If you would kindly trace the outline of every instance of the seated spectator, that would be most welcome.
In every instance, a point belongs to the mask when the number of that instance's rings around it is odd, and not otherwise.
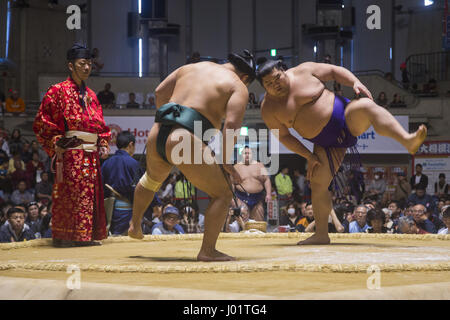
[[[27,240],[32,240],[36,238],[29,226],[25,224],[25,212],[17,208],[13,207],[8,210],[7,215],[8,220],[0,229],[0,242],[19,242]]]
[[[395,200],[391,200],[388,205],[388,209],[391,210],[391,216],[390,216],[392,220],[398,220],[402,214],[402,209],[400,206],[399,202]]]
[[[158,223],[152,227],[152,235],[175,234],[184,234],[184,230],[179,224],[180,220],[180,216],[179,211],[176,207],[169,205],[163,210],[162,217],[162,222]]]
[[[52,227],[51,218],[52,215],[50,213],[46,215],[42,218],[42,219],[40,231],[41,238],[52,238],[52,234],[51,227]]]
[[[25,111],[25,104],[22,98],[19,97],[19,93],[17,90],[13,90],[11,95],[7,100],[6,98],[5,107],[6,112],[11,113],[17,114],[24,113]]]
[[[32,160],[32,155],[31,146],[29,142],[25,141],[22,148],[21,153],[21,157],[22,161],[26,164],[30,161]]]
[[[345,231],[345,227],[342,224],[339,218],[338,219],[335,212],[333,208],[328,218],[328,232],[331,233],[341,233]],[[312,221],[304,231],[305,232],[309,233],[311,232],[315,232],[315,221]]]
[[[21,180],[18,184],[18,189],[13,192],[11,196],[11,202],[16,205],[25,204],[27,204],[34,200],[34,195],[26,190],[27,186],[25,180]]]
[[[21,158],[20,152],[16,150],[14,150],[13,154],[11,159],[9,159],[8,172],[8,174],[12,174],[13,173],[18,169],[25,171],[26,170],[26,166],[22,159]]]
[[[300,209],[297,206],[294,202],[290,202],[285,209],[281,215],[280,213],[280,219],[279,224],[282,226],[289,226],[291,232],[297,230],[301,232],[304,232],[305,227],[304,229],[303,225],[297,225],[297,224],[302,217]]]
[[[151,96],[149,96],[147,104],[145,104],[146,108],[151,109],[156,109],[156,105],[155,98],[152,94]]]
[[[152,202],[148,209],[145,211],[142,223],[142,226],[143,234],[152,234],[152,230],[153,226],[162,221],[162,218],[161,218],[163,210],[167,205],[163,205],[163,204],[155,194],[155,200],[154,198]],[[125,230],[125,235],[127,231],[128,230]]]
[[[50,159],[46,152],[43,150],[37,142],[38,141],[34,140],[31,143],[31,151],[33,152],[37,152],[39,155],[39,161],[44,164],[45,171],[49,172],[50,170]]]
[[[395,221],[397,221],[396,223],[392,220],[391,215],[392,217],[392,212],[391,210],[387,208],[383,208],[382,210],[385,215],[385,220],[383,226],[386,230],[386,233],[393,234],[391,233],[395,233],[397,227],[398,219]]]
[[[349,225],[353,220],[353,208],[354,208],[353,204],[344,202],[338,205],[334,206],[334,211],[336,215],[341,223],[344,229],[343,232],[348,233],[349,231]]]
[[[20,129],[16,128],[17,129],[14,129],[8,142],[11,154],[18,152],[20,156],[20,154],[23,149],[23,146],[26,141],[25,140],[21,135],[21,133]]]
[[[428,233],[437,233],[436,227],[435,226],[428,218],[426,214],[427,211],[425,206],[421,204],[418,204],[413,207],[413,218],[417,226]]]
[[[42,220],[45,216],[49,214],[48,206],[46,205],[41,205],[39,208],[39,218]]]
[[[366,206],[364,205],[359,205],[357,206],[356,206],[353,213],[353,217],[355,220],[350,223],[349,226],[349,233],[364,233],[370,227],[367,223],[367,214],[368,210]]]
[[[28,203],[27,208],[27,213],[28,213],[26,221],[25,221],[27,225],[28,225],[35,235],[37,238],[41,235],[36,235],[40,232],[41,220],[40,216],[39,215],[39,208],[37,202],[31,201],[33,202]]]
[[[100,57],[98,48],[94,48],[92,51],[92,71],[91,75],[99,75],[100,71],[103,69],[104,65],[104,64]]]
[[[2,150],[0,150],[0,190],[4,191],[6,193],[11,193],[12,191],[12,186],[10,176],[8,173],[9,160],[7,154]]]
[[[255,109],[259,108],[259,105],[257,101],[254,93],[250,92],[249,95],[248,108],[251,109]]]
[[[301,232],[306,232],[306,230],[310,224],[314,221],[314,215],[312,203],[308,202],[305,209],[305,216],[298,221],[296,225],[296,229]]]
[[[249,219],[249,212],[248,207],[244,205],[240,208],[239,212],[234,206],[230,207],[225,226],[225,231],[227,232],[238,233],[244,230],[245,230],[245,224]]]
[[[186,234],[196,233],[200,233],[199,228],[199,217],[197,212],[193,207],[195,206],[192,206],[188,204],[188,205],[183,206],[181,210],[182,214],[182,217],[180,223],[183,229]]]
[[[43,171],[44,173],[44,164],[39,161],[39,155],[37,152],[33,152],[32,155],[32,160],[27,163],[26,166],[26,172],[30,183],[31,183],[30,187],[33,188],[36,184],[36,183],[38,176],[40,180],[41,174]]]
[[[21,165],[19,161],[15,161],[14,163],[15,167],[16,170],[11,174],[10,173],[11,182],[13,189],[17,189],[18,187],[19,182],[23,180],[26,182],[26,189],[29,189],[31,185],[30,182],[29,177],[26,171],[21,169]]]
[[[6,134],[0,134],[0,151],[5,152],[5,153],[9,158],[10,154],[10,150],[9,145],[6,139],[8,139],[7,138]]]
[[[379,201],[382,199],[384,194],[386,190],[386,182],[382,177],[382,172],[376,172],[374,175],[374,180],[372,180],[368,187],[367,193],[366,196],[367,197],[374,200]]]
[[[440,173],[439,176],[439,181],[435,183],[434,187],[435,191],[435,194],[438,198],[446,196],[449,194],[449,186],[446,182],[446,177],[444,173]]]
[[[134,93],[129,93],[129,101],[126,105],[126,108],[131,108],[129,109],[133,108],[136,109],[140,107],[139,103],[138,103],[135,101],[136,97]]]
[[[438,234],[449,234],[450,220],[450,206],[447,206],[443,212],[442,215],[442,219],[445,225],[445,226],[438,230]]]
[[[401,99],[399,95],[400,94],[395,93],[393,97],[393,100],[389,105],[390,108],[404,108],[408,107],[406,105]]]
[[[97,95],[98,100],[102,107],[106,109],[113,108],[115,104],[115,94],[111,91],[111,85],[110,83],[106,83],[104,89],[105,90],[100,91]]]
[[[404,173],[398,173],[397,176],[397,183],[395,187],[393,198],[396,201],[398,201],[399,205],[404,206],[406,203],[410,194],[411,194],[411,187],[410,183],[408,183],[407,179]]]
[[[411,217],[404,216],[399,218],[399,222],[398,227],[399,232],[403,234],[427,234],[429,233],[419,228],[416,223]]]
[[[43,171],[42,173],[41,171],[41,180],[40,182],[36,184],[35,188],[36,200],[46,205],[52,200],[52,185],[49,181],[49,176],[48,172]]]
[[[376,99],[376,103],[381,106],[386,108],[388,104],[388,100],[385,92],[380,92],[378,98]]]
[[[431,221],[435,227],[436,232],[437,231],[443,228],[445,228],[445,226],[444,222],[440,219],[438,214],[430,210],[432,209],[427,208],[426,213],[426,215],[429,221]]]
[[[442,198],[439,198],[437,206],[437,212],[441,212],[442,214],[442,210],[445,205],[446,198],[444,197],[440,197]]]
[[[176,182],[176,176],[175,174],[171,174],[165,181],[160,189],[161,193],[160,192],[160,197],[163,201],[166,200],[166,199],[171,201],[174,196],[174,185]]]
[[[409,198],[408,197],[408,202],[413,204],[415,205],[419,204],[423,205],[426,209],[426,211],[430,210],[430,211],[436,213],[435,202],[431,195],[426,194],[425,188],[422,186],[418,186],[416,190],[416,193],[411,194]]]
[[[384,226],[386,218],[385,213],[381,210],[376,209],[372,209],[367,212],[367,223],[370,228],[366,229],[368,233],[387,233],[387,230],[385,226]]]

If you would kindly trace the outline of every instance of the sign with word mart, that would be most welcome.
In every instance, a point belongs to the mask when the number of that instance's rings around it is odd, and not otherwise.
[[[376,133],[373,127],[371,127],[364,133],[358,137],[357,147],[360,154],[407,154],[408,152],[401,144],[390,138],[382,136]],[[311,151],[313,151],[313,143],[301,137],[294,129],[290,128],[289,131],[307,147]],[[409,131],[409,116],[395,116],[396,119],[408,133]],[[273,144],[278,142],[277,138],[271,134],[270,149],[272,153],[276,153],[277,148]],[[292,154],[292,152],[281,143],[279,143],[279,154]]]

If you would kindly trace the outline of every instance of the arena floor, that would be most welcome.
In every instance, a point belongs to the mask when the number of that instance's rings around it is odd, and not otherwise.
[[[202,235],[164,236],[148,236],[142,241],[133,240],[127,237],[109,238],[100,247],[69,248],[65,249],[53,248],[50,240],[36,240],[23,243],[0,244],[0,299],[239,299],[450,299],[450,235],[333,234],[331,246],[297,246],[296,242],[310,235],[301,233],[257,234],[222,234],[218,241],[218,249],[238,259],[232,262],[203,263],[195,260],[200,247]],[[71,265],[76,265],[80,272],[81,288],[70,290],[65,283],[73,275],[66,272]],[[377,283],[374,279],[377,275],[367,271],[372,265],[372,270],[379,269],[379,289],[375,288]]]

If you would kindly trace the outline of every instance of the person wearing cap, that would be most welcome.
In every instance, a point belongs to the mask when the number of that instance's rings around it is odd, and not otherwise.
[[[152,229],[152,235],[175,234],[183,234],[185,233],[183,229],[179,223],[181,218],[178,209],[171,205],[167,205],[163,210],[162,217],[162,221],[154,225]]]
[[[50,87],[44,97],[34,121],[33,128],[38,141],[56,164],[56,181],[53,188],[52,233],[54,245],[58,247],[93,245],[100,244],[94,240],[101,240],[107,238],[102,181],[100,167],[100,158],[106,158],[109,152],[108,143],[112,132],[105,124],[101,106],[95,94],[85,83],[91,72],[92,65],[91,61],[92,55],[89,49],[79,44],[75,44],[67,53],[67,64],[70,74],[66,80]]]
[[[195,187],[206,192],[211,199],[205,214],[205,229],[202,244],[197,259],[201,261],[229,261],[235,259],[215,249],[216,243],[228,212],[228,207],[232,197],[232,189],[228,176],[238,185],[243,180],[230,161],[233,157],[234,146],[237,139],[235,134],[241,127],[248,100],[248,85],[254,80],[256,67],[254,58],[247,49],[242,55],[233,53],[228,56],[229,63],[221,64],[206,61],[185,65],[172,72],[155,90],[157,111],[154,124],[150,131],[147,143],[147,163],[146,172],[137,185],[134,196],[133,216],[128,233],[131,238],[143,239],[141,224],[144,212],[175,165]],[[223,147],[220,160],[224,165],[218,164],[211,149],[204,143],[203,138],[207,141],[222,128],[222,122],[224,122],[222,131]]]

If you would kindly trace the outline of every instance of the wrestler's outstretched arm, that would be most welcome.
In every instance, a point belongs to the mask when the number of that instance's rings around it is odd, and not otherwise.
[[[323,82],[331,81],[335,81],[345,86],[352,87],[357,95],[363,93],[368,97],[373,100],[373,98],[370,92],[360,81],[354,74],[347,69],[342,67],[330,64],[309,62],[302,64],[302,66],[310,70],[311,74]]]

